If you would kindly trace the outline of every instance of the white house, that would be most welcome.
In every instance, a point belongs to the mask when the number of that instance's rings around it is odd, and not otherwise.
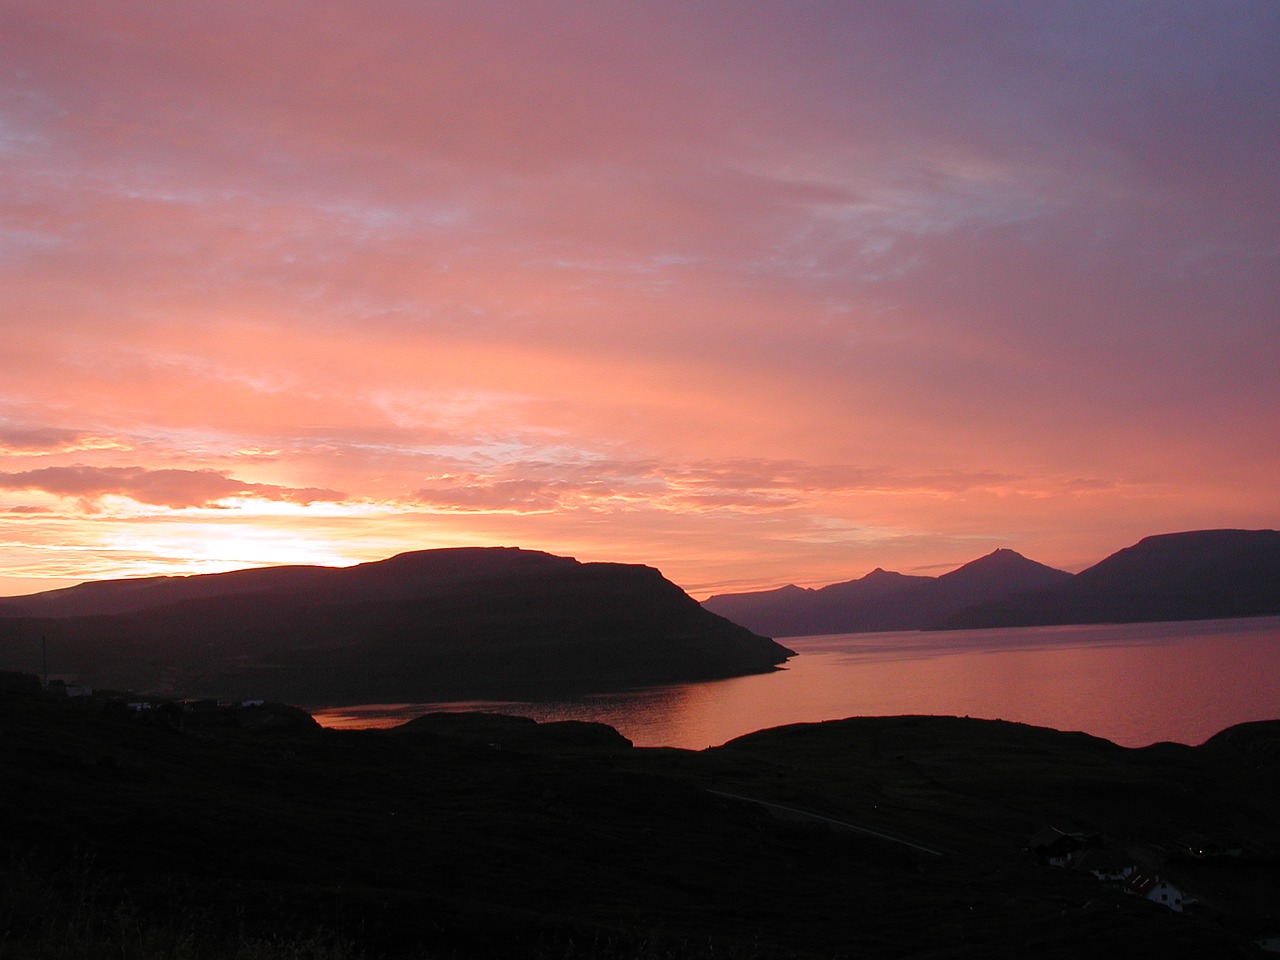
[[[1125,888],[1131,892],[1153,902],[1163,905],[1176,912],[1182,913],[1185,906],[1193,902],[1184,892],[1171,883],[1150,872],[1140,870],[1131,874],[1125,882]]]

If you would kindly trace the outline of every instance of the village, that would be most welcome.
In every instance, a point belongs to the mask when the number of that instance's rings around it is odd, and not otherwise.
[[[93,687],[57,677],[43,679],[32,674],[0,671],[0,694],[36,695],[74,707],[106,713],[126,714],[144,720],[153,720],[179,727],[217,725],[250,728],[301,723],[316,726],[309,714],[299,708],[255,698],[235,700],[177,697]]]
[[[1214,911],[1218,905],[1192,893],[1197,865],[1212,865],[1216,874],[1230,874],[1232,865],[1275,861],[1274,852],[1250,848],[1244,842],[1213,837],[1200,833],[1186,833],[1165,844],[1114,842],[1098,834],[1047,825],[1030,838],[1025,849],[1034,861],[1048,867],[1079,871],[1093,875],[1101,882],[1180,914],[1203,910]],[[1280,953],[1280,930],[1267,928],[1259,931],[1249,940],[1253,948],[1266,953]]]

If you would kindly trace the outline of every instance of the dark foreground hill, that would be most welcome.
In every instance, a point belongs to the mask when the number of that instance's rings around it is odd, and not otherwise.
[[[861,578],[812,590],[791,585],[772,591],[714,596],[702,602],[705,608],[753,630],[775,637],[843,633],[926,629],[974,605],[1028,591],[1057,586],[1072,579],[1071,574],[1034,562],[1009,549],[1000,549],[939,577],[910,576],[878,569]]]
[[[13,957],[246,958],[487,958],[640,958],[1066,957],[1199,958],[1247,955],[1247,943],[1280,927],[1280,779],[1277,723],[1236,727],[1202,746],[1127,750],[1095,738],[993,721],[921,717],[869,718],[778,728],[700,752],[636,749],[596,725],[543,725],[502,717],[429,717],[390,731],[325,731],[295,709],[266,707],[198,714],[91,709],[26,694],[0,696],[1,833],[0,952]],[[1181,915],[1080,872],[1044,866],[1023,848],[1046,825],[1087,835],[1175,880],[1202,902]],[[1178,837],[1210,834],[1242,848],[1225,860],[1183,856]]]
[[[1033,562],[1010,550],[999,550],[937,578],[908,576],[878,569],[860,579],[813,590],[791,586],[764,592],[715,596],[703,602],[706,608],[748,628],[774,636],[880,631],[1214,619],[1280,614],[1280,531],[1209,530],[1151,536],[1074,576]]]
[[[349,568],[280,567],[204,576],[99,582],[0,602],[0,669],[39,671],[43,637],[51,675],[71,675],[95,686],[231,699],[262,698],[299,703],[395,702],[602,690],[655,683],[699,680],[766,671],[787,659],[791,651],[705,610],[652,567],[586,562],[515,547],[419,551]]]

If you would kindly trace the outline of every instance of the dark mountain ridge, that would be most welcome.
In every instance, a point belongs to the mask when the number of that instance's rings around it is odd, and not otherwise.
[[[131,612],[188,601],[238,594],[292,590],[321,580],[328,568],[316,566],[282,566],[241,570],[224,573],[186,576],[162,576],[89,582],[70,587],[14,598],[0,599],[0,617],[25,616],[65,617],[111,615]]]
[[[710,679],[771,670],[792,652],[705,610],[651,566],[592,563],[516,548],[463,548],[414,552],[349,568],[281,567],[209,575],[89,584],[0,602],[0,668],[34,671],[42,637],[47,638],[51,672],[108,687],[226,698],[262,697],[297,703],[401,702],[607,690],[655,683]]]
[[[574,559],[519,548],[497,547],[493,548],[461,548],[406,552],[384,560],[343,567],[288,565],[243,569],[225,573],[124,579],[94,582],[0,601],[0,616],[30,616],[61,617],[110,615],[135,612],[187,602],[237,596],[270,594],[306,602],[337,594],[347,601],[407,599],[446,592],[464,583],[518,572],[524,576],[534,571],[566,570],[581,565]]]
[[[862,578],[817,589],[789,586],[769,591],[714,596],[703,602],[706,608],[753,630],[774,636],[930,629],[957,629],[1093,623],[1151,622],[1280,615],[1280,532],[1220,529],[1154,535],[1118,552],[1074,576],[1029,560],[1010,549],[1000,549],[937,578],[908,576],[877,569]]]
[[[949,628],[966,628],[1068,624],[1178,621],[1273,615],[1280,614],[1280,532],[1221,529],[1154,535],[1116,553],[1061,584],[1047,589],[1012,594],[957,612],[939,625]]]
[[[877,569],[861,578],[816,589],[789,586],[768,592],[716,595],[703,602],[704,607],[750,629],[772,636],[787,636],[924,629],[977,604],[1023,592],[1055,586],[1073,579],[1068,573],[1031,561],[1014,551],[1002,548],[939,577],[911,576]]]

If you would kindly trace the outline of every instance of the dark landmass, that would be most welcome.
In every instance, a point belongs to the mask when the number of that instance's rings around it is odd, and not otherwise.
[[[1280,531],[1209,530],[1151,536],[1074,576],[1030,561],[1011,550],[999,550],[940,577],[916,577],[876,570],[861,579],[813,590],[790,586],[771,591],[716,596],[704,601],[704,607],[750,629],[780,637],[818,634],[927,629],[952,629],[1100,623],[1151,622],[1280,615]]]
[[[1073,575],[1032,561],[1009,549],[1000,549],[939,577],[910,576],[878,569],[861,578],[816,589],[801,588],[793,585],[770,591],[712,596],[702,603],[705,608],[751,629],[772,636],[787,636],[927,629],[972,606],[1015,594],[1056,586],[1071,580]]]
[[[51,674],[78,676],[97,686],[238,700],[251,697],[291,702],[340,704],[545,695],[709,679],[768,671],[792,654],[789,650],[709,612],[651,567],[579,561],[515,548],[472,548],[415,552],[348,568],[278,567],[202,576],[109,581],[0,601],[0,668],[41,673],[41,638],[46,638]]]
[[[1021,593],[978,605],[948,617],[942,626],[956,628],[1193,620],[1280,615],[1280,531],[1211,530],[1152,536],[1116,553],[1060,585],[1044,590]]]
[[[1252,941],[1280,930],[1280,721],[1235,726],[1198,747],[1163,744],[1134,751],[1091,737],[996,721],[935,717],[864,718],[777,728],[701,752],[634,748],[608,728],[478,715],[425,717],[390,731],[327,731],[293,708],[268,705],[198,712],[85,705],[31,693],[28,681],[0,696],[0,806],[5,882],[0,885],[0,953],[15,956],[419,958],[628,958],[1079,957],[1194,958],[1246,956]],[[1081,870],[1050,867],[1037,836],[1073,837],[1167,879],[1199,903],[1180,914]]]

